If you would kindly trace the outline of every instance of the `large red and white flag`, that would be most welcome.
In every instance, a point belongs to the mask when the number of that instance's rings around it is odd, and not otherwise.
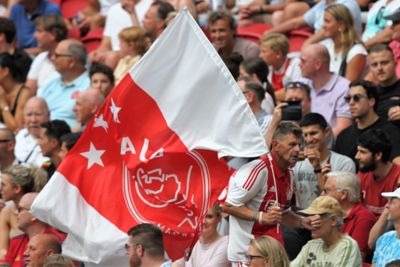
[[[69,234],[63,245],[64,253],[84,262],[99,263],[105,266],[126,266],[128,262],[123,247],[127,240],[126,232],[134,225],[144,222],[155,223],[163,229],[167,253],[173,258],[180,256],[193,239],[200,223],[201,217],[227,184],[228,170],[221,156],[256,157],[267,152],[263,137],[257,123],[240,90],[217,53],[188,12],[183,9],[140,61],[112,92],[85,131],[77,144],[69,153],[33,204],[32,211],[35,216]]]

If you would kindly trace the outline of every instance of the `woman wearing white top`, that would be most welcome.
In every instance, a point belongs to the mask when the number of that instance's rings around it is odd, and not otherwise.
[[[189,259],[185,262],[181,259],[175,262],[172,266],[198,267],[196,266],[207,267],[227,267],[231,265],[227,258],[227,254],[228,236],[223,236],[219,235],[217,231],[217,227],[220,222],[222,217],[221,210],[217,203],[208,209],[208,211],[203,220],[203,226],[200,235],[199,239],[194,246]]]
[[[352,81],[362,78],[365,69],[367,52],[361,41],[360,37],[356,31],[354,24],[353,18],[349,10],[344,5],[338,4],[334,4],[327,7],[324,12],[324,21],[323,28],[324,36],[329,39],[325,40],[322,42],[328,49],[330,56],[330,70]]]

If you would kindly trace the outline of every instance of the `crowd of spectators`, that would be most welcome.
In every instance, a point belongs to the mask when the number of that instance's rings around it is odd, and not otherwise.
[[[79,138],[107,96],[146,52],[184,5],[198,22],[235,79],[257,121],[270,151],[258,159],[226,158],[228,165],[234,170],[229,182],[226,199],[211,206],[204,216],[198,242],[181,254],[182,258],[172,262],[165,255],[161,230],[150,224],[135,225],[128,233],[126,247],[130,266],[333,266],[400,266],[400,84],[400,0],[166,0],[81,0],[86,4],[72,15],[62,8],[69,0],[1,0],[0,5],[0,168],[1,186],[0,217],[0,264],[12,266],[74,266],[80,264],[62,255],[61,245],[66,235],[34,217],[29,211],[33,201]],[[299,30],[309,38],[303,40],[301,49],[294,51],[291,33]],[[266,29],[264,33],[254,32],[258,41],[239,34],[239,29],[251,29],[252,25]],[[96,33],[101,33],[94,48],[87,40]]]

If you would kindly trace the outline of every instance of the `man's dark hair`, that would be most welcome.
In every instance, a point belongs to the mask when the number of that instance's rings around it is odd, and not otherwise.
[[[128,231],[128,235],[134,240],[136,244],[141,244],[150,257],[151,256],[155,257],[164,256],[164,249],[162,232],[160,228],[153,224],[143,223],[133,227]]]
[[[91,79],[93,75],[97,73],[101,73],[105,75],[110,80],[111,84],[114,84],[115,80],[114,73],[113,75],[113,70],[109,67],[105,65],[97,63],[93,63],[95,64],[92,64],[89,70],[89,76]]]
[[[394,260],[386,264],[385,267],[400,267],[400,259],[398,260]]]
[[[223,57],[222,59],[229,71],[232,75],[235,80],[239,77],[240,71],[240,65],[243,60],[243,56],[240,54],[236,52],[233,52],[232,54],[226,57]]]
[[[208,19],[208,27],[209,27],[213,24],[219,20],[227,20],[229,24],[229,28],[233,31],[236,32],[236,23],[234,18],[231,14],[231,13],[225,10],[219,10],[211,13]]]
[[[366,94],[369,99],[373,98],[375,101],[373,108],[376,112],[378,104],[379,97],[378,88],[378,87],[371,82],[364,80],[354,80],[356,81],[352,81],[349,86],[350,88],[353,87],[359,86],[363,87],[364,90]]]
[[[292,134],[298,138],[301,138],[302,136],[302,132],[300,128],[295,123],[288,121],[282,121],[284,122],[280,122],[278,126],[274,132],[273,135],[272,139],[281,139],[281,138],[286,136]]]
[[[46,31],[51,33],[54,34],[56,41],[59,42],[67,38],[68,34],[68,30],[63,18],[63,17],[59,16],[55,14],[50,14],[46,15],[40,16],[36,18],[35,23],[36,28],[41,27]]]
[[[48,138],[52,138],[56,139],[60,141],[62,136],[66,134],[71,133],[71,130],[69,126],[65,121],[61,120],[51,120],[53,121],[49,121],[41,123],[40,126],[41,127],[46,129],[45,133]]]
[[[374,155],[380,152],[382,153],[382,161],[386,163],[390,160],[391,150],[391,143],[389,138],[385,132],[379,129],[370,129],[363,133],[358,139],[357,144],[362,147],[367,149],[372,152],[373,156]]]
[[[265,93],[264,89],[259,83],[253,82],[245,82],[245,90],[248,90],[254,93],[256,97],[258,102],[261,104],[261,103],[265,97]]]
[[[169,3],[165,1],[160,0],[156,0],[150,5],[152,6],[156,6],[158,7],[157,12],[157,17],[161,20],[165,21],[169,13],[175,11],[174,7]]]
[[[4,17],[0,17],[0,33],[2,33],[5,35],[7,44],[11,44],[15,39],[16,33],[16,27],[13,21],[9,19]]]
[[[380,43],[373,46],[368,50],[368,54],[382,52],[382,51],[386,51],[390,52],[391,55],[394,60],[394,55],[392,50],[389,45],[382,43]]]
[[[64,143],[69,152],[79,139],[81,135],[81,132],[76,132],[78,133],[69,133],[62,136],[60,140],[61,140],[61,143]]]
[[[300,127],[305,127],[313,125],[317,125],[321,128],[320,129],[324,130],[326,129],[328,125],[326,120],[325,119],[321,114],[317,113],[308,113],[301,119],[300,123]]]

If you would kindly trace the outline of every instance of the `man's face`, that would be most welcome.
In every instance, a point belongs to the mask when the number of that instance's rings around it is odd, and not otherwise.
[[[76,118],[77,121],[84,125],[85,124],[90,120],[94,113],[92,112],[93,108],[92,105],[85,95],[85,93],[80,93],[76,99],[76,103],[73,110],[74,110]]]
[[[44,261],[48,255],[48,251],[42,241],[39,234],[31,238],[26,249],[24,253],[24,258],[27,267],[39,267],[43,266]]]
[[[212,43],[215,45],[216,49],[219,49],[227,47],[229,45],[233,44],[234,40],[234,30],[230,28],[228,19],[221,19],[214,22],[214,23],[209,26],[209,30],[211,38]]]
[[[389,51],[382,51],[378,52],[373,52],[368,55],[368,60],[370,69],[373,76],[379,83],[385,86],[391,85],[397,80],[396,73],[396,65],[394,59]]]
[[[301,144],[301,138],[299,138],[292,134],[290,134],[278,139],[274,140],[275,144],[274,151],[279,158],[283,161],[292,166],[297,162]]]
[[[306,149],[315,149],[319,151],[320,151],[327,146],[327,133],[322,129],[321,129],[319,125],[309,125],[311,126],[307,126],[301,127],[306,147]]]
[[[53,34],[52,33],[45,30],[44,31],[44,27],[40,26],[38,26],[35,31],[34,36],[38,44],[38,48],[39,47],[45,50],[46,50],[50,49],[51,45],[55,40],[55,38]]]
[[[143,249],[139,246],[141,245],[137,245],[132,238],[133,237],[129,237],[126,249],[126,251],[129,257],[129,263],[130,267],[140,267],[142,264],[140,256],[138,253],[138,249]]]
[[[327,215],[323,214],[322,216],[321,214],[321,223],[320,227],[316,228],[313,228],[311,231],[311,235],[313,239],[322,238],[320,239],[326,240],[330,238],[333,233],[334,226],[334,222],[336,219],[336,217],[329,217],[332,215]]]
[[[355,157],[355,158],[357,161],[359,166],[359,170],[364,173],[366,172],[373,171],[376,169],[376,161],[372,152],[365,148],[360,146],[357,146],[357,153]]]
[[[353,119],[357,119],[364,118],[368,115],[369,111],[373,110],[374,101],[373,99],[369,99],[366,93],[366,92],[362,86],[354,86],[356,87],[351,87],[348,93],[348,97],[350,97],[349,104],[349,109]]]
[[[0,130],[0,159],[6,159],[10,153],[13,153],[12,144],[13,141],[11,140],[10,139],[9,135],[4,131]]]
[[[321,192],[321,195],[326,195],[330,196],[334,198],[340,202],[341,200],[342,191],[338,190],[337,185],[336,187],[336,182],[334,177],[328,177],[326,180],[326,181]]]
[[[305,48],[307,49],[303,49],[300,56],[300,62],[299,66],[301,70],[302,76],[306,78],[311,78],[315,72],[316,70],[315,64],[315,60],[313,56],[311,51],[309,51],[309,49]]]
[[[292,88],[288,90],[287,90],[285,94],[285,101],[300,101],[302,112],[302,116],[306,115],[306,114],[310,113],[311,107],[311,101],[307,94],[303,89],[297,88]]]
[[[109,79],[105,74],[101,73],[96,73],[92,75],[91,80],[91,87],[98,90],[106,97],[112,89],[113,87],[113,85]]]
[[[2,198],[6,201],[13,200],[13,199],[16,194],[15,190],[15,186],[11,183],[11,179],[9,175],[5,174],[2,174],[1,177],[1,190]]]
[[[30,210],[31,204],[28,198],[27,198],[23,196],[17,206],[17,213],[16,211],[17,217],[17,222],[18,228],[24,231],[25,231],[32,221],[33,216],[31,215]]]
[[[150,7],[146,13],[143,22],[143,28],[145,29],[146,33],[150,35],[151,36],[156,37],[158,33],[160,25],[161,22],[162,24],[162,20],[160,18],[159,19],[157,14],[158,12],[158,7],[156,6],[150,6]]]
[[[43,156],[44,156],[48,157],[52,155],[57,148],[56,143],[57,143],[55,139],[53,138],[49,138],[46,134],[46,129],[44,128],[40,128],[39,133],[39,137],[37,141],[39,146],[40,146]]]
[[[70,70],[73,65],[70,64],[73,60],[73,56],[69,53],[68,48],[69,44],[67,42],[63,41],[58,44],[56,48],[54,53],[51,58],[54,64],[55,68],[61,75],[65,73],[66,71]]]
[[[389,201],[389,217],[394,223],[398,224],[400,221],[400,199],[398,198],[391,198]]]
[[[40,125],[40,124],[49,120],[49,113],[45,108],[42,102],[38,101],[29,101],[26,106],[24,112],[24,118],[25,126],[30,134],[34,137],[37,138],[39,137]]]

